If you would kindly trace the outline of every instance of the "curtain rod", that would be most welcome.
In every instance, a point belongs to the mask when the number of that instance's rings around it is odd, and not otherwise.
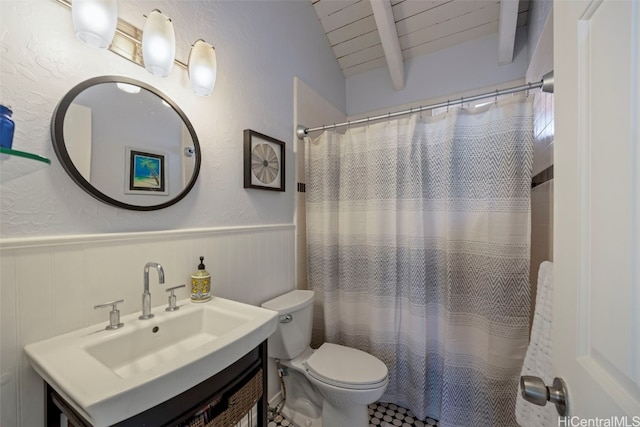
[[[299,139],[302,139],[311,132],[328,130],[346,126],[354,125],[392,118],[398,116],[420,112],[437,108],[459,105],[468,102],[509,94],[541,88],[543,92],[553,93],[554,89],[553,70],[545,75],[541,81],[514,87],[481,94],[443,102],[396,112],[390,112],[386,114],[335,124],[325,125],[312,128],[308,128],[302,125],[297,126],[296,133]]]

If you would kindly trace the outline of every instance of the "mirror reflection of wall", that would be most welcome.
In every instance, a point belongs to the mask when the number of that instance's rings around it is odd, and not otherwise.
[[[66,147],[73,162],[80,173],[87,181],[91,181],[91,156],[93,143],[92,142],[92,109],[89,107],[74,103],[70,105],[64,122],[64,131],[66,142]]]
[[[56,115],[62,114],[62,141],[54,141],[54,147],[65,168],[80,185],[84,187],[84,183],[73,177],[74,168],[91,187],[88,191],[95,197],[102,195],[128,207],[150,207],[170,202],[192,186],[199,170],[200,152],[196,137],[185,116],[152,90],[131,83],[130,79],[122,79],[125,83],[98,78],[96,82],[80,89],[74,88],[61,103],[63,107]],[[62,148],[67,152],[71,164],[66,166],[64,156],[57,151]],[[54,116],[54,127],[60,122]],[[68,105],[64,105],[68,97]]]
[[[181,144],[182,152],[184,155],[182,158],[182,168],[183,172],[182,181],[183,186],[186,186],[189,181],[193,175],[195,163],[192,158],[195,156],[192,140],[187,128],[184,126],[182,126]]]

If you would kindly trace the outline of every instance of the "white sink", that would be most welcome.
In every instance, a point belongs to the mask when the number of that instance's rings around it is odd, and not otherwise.
[[[208,302],[195,304],[188,300],[180,301],[178,311],[166,312],[162,306],[152,310],[155,318],[139,321],[137,312],[123,317],[124,328],[112,331],[105,330],[106,322],[26,346],[25,351],[34,369],[69,403],[94,426],[111,425],[144,411],[181,393],[221,371],[249,352],[272,334],[277,326],[277,312],[217,297]]]

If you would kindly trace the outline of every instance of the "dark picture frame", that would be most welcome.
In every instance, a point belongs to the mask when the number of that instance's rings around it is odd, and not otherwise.
[[[285,192],[285,143],[273,138],[250,129],[244,129],[244,188],[249,188]]]
[[[130,194],[168,195],[167,178],[166,172],[167,168],[166,154],[127,147],[127,169],[125,189],[125,193]]]

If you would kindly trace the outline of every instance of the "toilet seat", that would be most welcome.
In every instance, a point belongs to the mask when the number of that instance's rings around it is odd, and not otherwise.
[[[335,344],[325,343],[312,354],[304,364],[308,374],[318,381],[341,388],[364,390],[377,388],[386,383],[388,370],[382,361],[367,353],[356,349]]]

